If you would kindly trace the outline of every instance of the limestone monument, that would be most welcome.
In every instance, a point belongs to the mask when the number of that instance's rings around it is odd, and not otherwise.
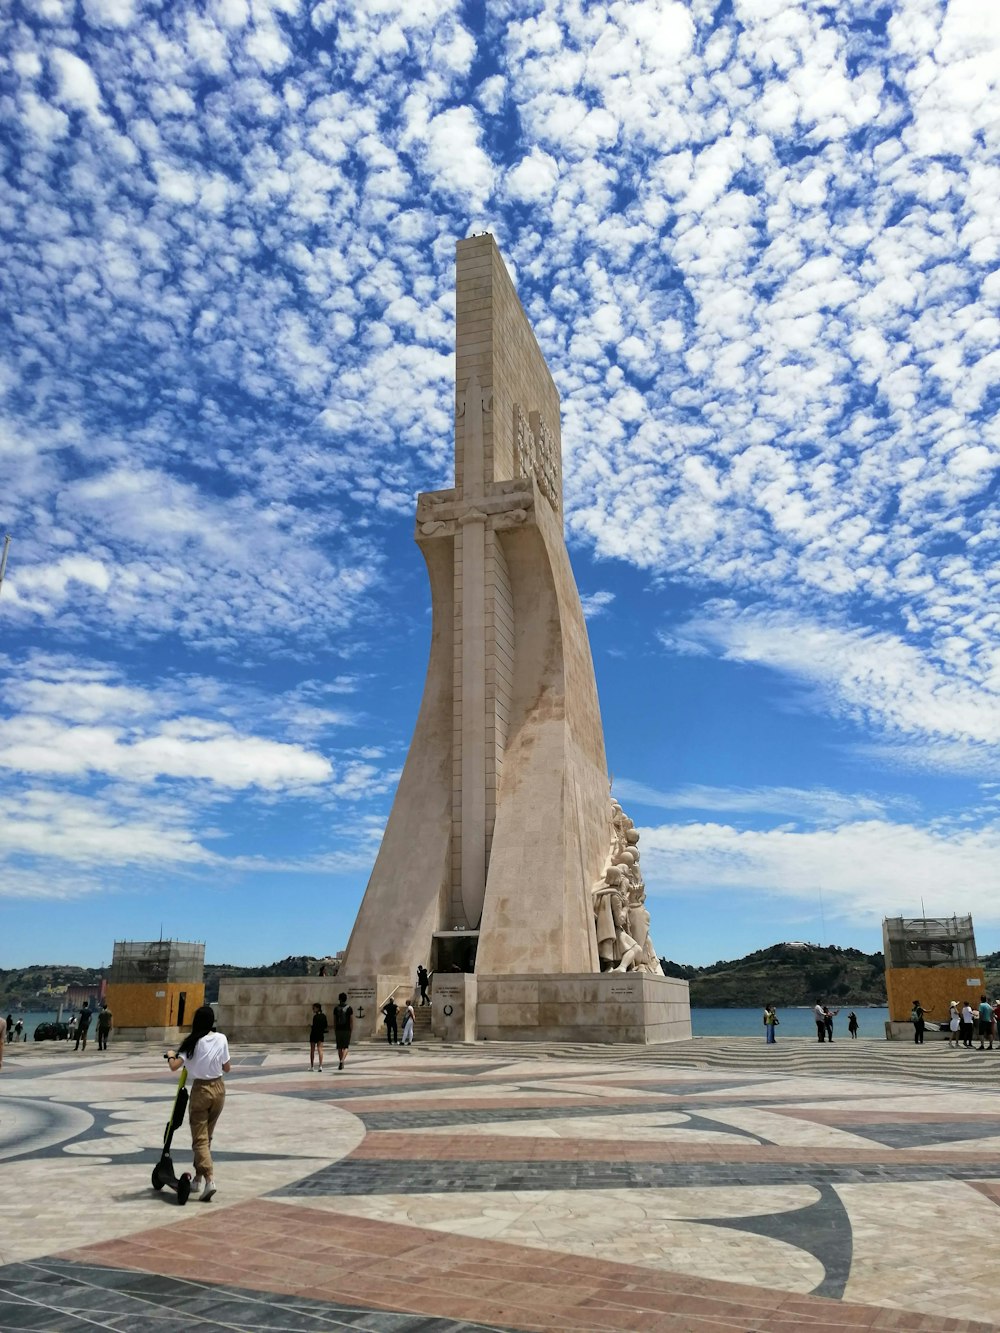
[[[492,236],[483,233],[457,244],[455,487],[418,496],[415,537],[428,567],[433,608],[430,662],[417,724],[377,859],[336,981],[377,1021],[379,1006],[395,991],[409,991],[420,962],[434,971],[434,1030],[443,1036],[634,1041],[675,1040],[691,1036],[686,983],[663,977],[650,935],[636,829],[610,793],[598,697],[586,626],[563,535],[559,396]]]

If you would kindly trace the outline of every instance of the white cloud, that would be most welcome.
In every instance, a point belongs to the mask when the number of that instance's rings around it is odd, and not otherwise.
[[[962,645],[958,645],[958,661],[949,669],[919,647],[890,632],[826,623],[805,614],[714,604],[667,637],[674,648],[691,642],[699,652],[711,648],[728,660],[751,663],[784,673],[820,697],[822,705],[836,714],[872,726],[890,736],[965,743],[971,766],[979,768],[985,747],[1000,764],[1000,691],[985,681],[969,680],[965,667]]]
[[[132,24],[135,18],[135,0],[83,0],[83,9],[87,22],[92,26],[102,28],[126,28]]]
[[[155,811],[139,812],[111,806],[105,801],[36,787],[5,798],[6,812],[0,828],[0,858],[33,856],[48,862],[63,862],[80,870],[70,872],[71,879],[81,872],[94,867],[197,865],[213,861],[213,854],[197,842],[190,829],[176,826],[172,820],[158,817]]]
[[[476,99],[485,112],[490,115],[497,115],[502,106],[506,90],[506,80],[503,75],[495,75],[486,79],[481,83],[476,91]]]
[[[239,706],[237,696],[211,681],[173,682],[157,691],[130,685],[105,668],[57,660],[36,659],[22,664],[9,675],[0,692],[12,715],[0,720],[0,769],[28,776],[99,777],[144,786],[169,778],[230,790],[295,791],[315,789],[333,781],[334,771],[328,758],[302,745],[242,731],[218,715]],[[307,731],[328,728],[340,721],[337,714],[318,708],[306,713],[301,698],[270,701],[272,726],[287,717],[293,727]],[[198,716],[190,710],[199,696],[212,706],[213,716]],[[337,781],[349,781],[355,767],[352,760]],[[246,711],[252,714],[257,704],[248,700]]]
[[[506,180],[507,191],[511,198],[521,203],[537,203],[548,199],[554,190],[559,174],[559,166],[554,158],[534,146],[530,153],[508,172]]]
[[[23,774],[79,776],[92,774],[146,784],[162,777],[205,781],[229,789],[257,787],[267,791],[317,785],[332,777],[329,761],[300,747],[233,733],[217,723],[201,723],[196,719],[181,719],[168,723],[152,734],[125,735],[115,727],[67,726],[48,719],[29,716],[0,722],[0,766]]]
[[[776,814],[800,821],[833,823],[884,815],[886,806],[885,800],[870,795],[843,793],[824,788],[803,789],[787,787],[737,788],[690,784],[663,792],[629,779],[615,776],[614,793],[624,804],[669,809],[687,809],[759,815]]]
[[[588,619],[596,617],[604,613],[615,600],[615,594],[607,590],[597,590],[588,594],[581,594],[581,603],[584,614]]]
[[[247,37],[245,43],[247,52],[262,68],[267,73],[273,73],[287,65],[291,58],[291,52],[276,29],[265,28],[256,30]]]
[[[481,146],[481,128],[473,110],[468,107],[455,107],[431,117],[421,135],[425,143],[425,164],[438,186],[464,200],[474,208],[483,208],[493,187],[495,169]]]
[[[825,913],[858,924],[875,924],[882,916],[903,912],[921,915],[921,899],[928,915],[971,912],[978,922],[1000,922],[1000,831],[996,826],[976,830],[928,827],[868,819],[804,833],[785,829],[743,830],[720,824],[670,825],[639,830],[648,890],[668,897],[671,891],[697,891],[722,897],[734,892],[758,894],[769,900],[787,900],[815,912],[822,893]]]
[[[60,97],[65,105],[85,111],[95,116],[101,111],[101,96],[98,83],[90,66],[75,53],[56,47],[50,58],[58,80]]]

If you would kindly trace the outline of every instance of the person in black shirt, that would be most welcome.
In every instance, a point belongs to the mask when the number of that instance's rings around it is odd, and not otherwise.
[[[347,1056],[353,1027],[353,1009],[347,1005],[347,993],[341,992],[338,998],[338,1002],[333,1011],[333,1026],[339,1061],[339,1069],[343,1070]]]
[[[315,1002],[312,1007],[312,1012],[310,1032],[310,1070],[314,1070],[317,1054],[319,1072],[323,1071],[323,1043],[329,1024],[320,1004]]]
[[[391,997],[382,1008],[388,1044],[398,1044],[398,1032],[397,1025],[398,1007],[394,999]]]
[[[86,1048],[89,1026],[91,1019],[91,1011],[89,1006],[89,1002],[85,1001],[81,1009],[76,1031],[76,1040],[74,1050],[79,1050],[81,1042],[84,1052]]]
[[[107,1051],[108,1038],[112,1028],[113,1015],[109,1009],[106,1002],[102,1002],[101,1007],[97,1014],[96,1024],[99,1050]]]

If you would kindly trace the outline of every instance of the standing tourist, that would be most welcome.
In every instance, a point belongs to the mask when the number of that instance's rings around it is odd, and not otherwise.
[[[948,1041],[948,1045],[957,1049],[959,1045],[961,1021],[960,1010],[957,1000],[950,1001],[948,1028],[949,1032]]]
[[[183,1066],[188,1070],[188,1084],[191,1088],[189,1108],[189,1123],[191,1131],[195,1174],[191,1188],[192,1195],[199,1191],[200,1202],[209,1202],[217,1192],[210,1149],[215,1129],[225,1102],[225,1086],[223,1075],[231,1070],[230,1052],[226,1035],[214,1032],[215,1016],[212,1007],[204,1004],[195,1011],[190,1032],[175,1052],[167,1052],[170,1069],[175,1072]]]
[[[8,1042],[12,1039],[14,1023],[13,1015],[9,1012],[4,1023],[5,1031],[5,1038]]]
[[[23,1022],[20,1018],[15,1021],[13,1032],[13,1039],[15,1043],[21,1041],[24,1028]],[[24,1039],[26,1040],[26,1035]]]
[[[431,1003],[427,993],[429,981],[429,975],[426,968],[422,964],[417,967],[417,979],[420,992],[420,1003],[422,1007]]]
[[[106,1002],[102,1002],[97,1018],[96,1024],[99,1050],[106,1051],[108,1040],[112,1027],[112,1014],[108,1007]]]
[[[91,1012],[88,1001],[85,1001],[82,1006],[76,1028],[76,1040],[74,1049],[79,1051],[81,1042],[84,1052],[86,1049],[88,1032],[91,1019]]]
[[[849,1034],[852,1039],[857,1039],[859,1027],[859,1022],[856,1014],[853,1010],[849,1012],[848,1021],[848,1028]]]
[[[913,999],[910,1020],[914,1028],[914,1044],[924,1044],[925,1020],[925,1012],[918,999]]]
[[[833,1019],[841,1011],[838,1009],[832,1010],[828,1007],[824,1007],[824,1023],[827,1041],[832,1044],[834,1039],[833,1032]]]
[[[76,1015],[71,1015],[67,1028],[67,1041],[74,1038],[76,1031]]]
[[[353,1027],[353,1009],[347,1005],[348,995],[342,991],[338,997],[338,1002],[333,1011],[334,1036],[339,1060],[339,1070],[343,1070],[348,1053]]]
[[[405,1004],[403,1030],[401,1044],[405,1046],[412,1046],[414,1033],[415,1017],[415,1010],[412,1000],[408,999]]]
[[[398,1007],[392,995],[389,999],[383,1007],[381,1011],[384,1017],[384,1023],[386,1030],[387,1044],[398,1044]]]
[[[314,1063],[318,1053],[318,1069],[321,1073],[323,1069],[323,1043],[329,1024],[320,1004],[315,1002],[312,1007],[312,1013],[310,1031],[310,1071],[314,1070]]]
[[[961,1014],[961,1029],[962,1043],[965,1048],[972,1049],[975,1024],[975,1016],[970,1004],[966,1001],[962,1007]]]
[[[979,1007],[979,1050],[985,1050],[984,1040],[989,1039],[989,1050],[993,1049],[992,1033],[993,1017],[993,1009],[986,995],[982,995]]]
[[[775,1028],[779,1023],[776,1014],[774,1004],[765,1007],[763,1022],[765,1026],[766,1044],[775,1044],[776,1039]]]
[[[814,1007],[814,1017],[816,1025],[818,1042],[824,1043],[826,1035],[826,1012],[824,1006],[818,1001]]]
[[[0,1021],[0,1069],[2,1069],[3,1063],[3,1058],[7,1040],[8,1030],[6,1022]]]

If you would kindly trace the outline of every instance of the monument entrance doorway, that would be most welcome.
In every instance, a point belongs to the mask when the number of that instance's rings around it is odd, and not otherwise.
[[[468,973],[474,972],[479,941],[479,930],[458,929],[456,930],[435,932],[433,939],[430,970],[434,976],[457,972]]]

